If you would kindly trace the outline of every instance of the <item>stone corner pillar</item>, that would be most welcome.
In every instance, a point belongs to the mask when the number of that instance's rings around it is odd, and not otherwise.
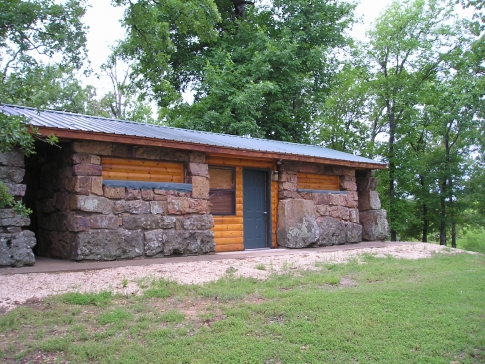
[[[17,215],[11,208],[0,209],[0,267],[20,266],[31,265],[35,264],[35,257],[32,249],[36,244],[35,234],[31,231],[23,228],[30,225],[30,218]],[[24,157],[20,150],[15,148],[7,152],[0,154],[0,180],[4,183],[8,190],[8,192],[18,200],[24,196],[26,191],[26,186],[22,183],[25,173]]]
[[[380,241],[387,240],[389,235],[388,232],[388,226],[387,215],[386,211],[381,209],[382,210],[369,210],[360,212],[360,222],[362,226],[362,239],[368,241]]]
[[[319,238],[319,228],[314,213],[314,205],[313,201],[301,199],[291,199],[287,200],[280,200],[278,208],[278,216],[277,239],[279,245],[289,248],[301,248],[309,246],[316,243]]]
[[[378,193],[376,190],[378,183],[378,179],[374,177],[374,171],[370,170],[366,171],[359,171],[356,175],[356,179],[358,195],[358,199],[359,219],[362,226],[362,240],[371,241],[387,240],[388,236],[388,227],[387,214],[385,210],[381,209],[381,204]]]

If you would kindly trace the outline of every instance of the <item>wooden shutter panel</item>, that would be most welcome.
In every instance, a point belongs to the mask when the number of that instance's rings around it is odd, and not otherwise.
[[[323,175],[307,173],[298,173],[297,177],[298,179],[298,189],[324,190],[340,190],[339,176],[329,175]]]
[[[184,167],[183,163],[179,163],[160,161],[152,161],[132,159],[112,158],[101,158],[102,170],[102,177],[106,180],[121,180],[138,181],[163,182],[184,183]]]

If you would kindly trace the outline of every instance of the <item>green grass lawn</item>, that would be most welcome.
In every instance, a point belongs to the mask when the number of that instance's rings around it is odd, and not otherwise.
[[[166,281],[140,282],[146,294],[136,297],[113,296],[108,291],[100,294],[68,294],[28,304],[0,317],[0,362],[13,362],[132,363],[453,363],[485,363],[485,255],[460,254],[456,255],[437,255],[432,258],[413,261],[388,258],[382,259],[366,256],[363,264],[321,265],[316,272],[288,270],[288,274],[272,276],[268,281],[235,278],[230,272],[223,280],[198,286],[180,285]]]

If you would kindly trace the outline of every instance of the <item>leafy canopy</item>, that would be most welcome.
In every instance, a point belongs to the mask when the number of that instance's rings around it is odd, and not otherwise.
[[[343,2],[333,2],[298,0],[260,2],[246,8],[244,18],[235,17],[232,2],[228,0],[181,1],[177,0],[159,2],[146,0],[136,2],[116,1],[127,6],[123,23],[129,35],[120,46],[120,53],[127,59],[134,60],[133,75],[138,88],[147,95],[153,97],[162,109],[161,115],[169,124],[186,128],[291,141],[310,141],[310,127],[328,93],[329,80],[334,74],[336,58],[331,52],[347,43],[343,33],[353,20],[353,5]],[[194,102],[184,102],[181,94],[188,91],[192,93]]]

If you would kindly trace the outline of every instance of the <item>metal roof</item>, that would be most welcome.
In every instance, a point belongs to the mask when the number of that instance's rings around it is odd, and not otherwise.
[[[189,130],[144,123],[133,122],[71,113],[47,110],[39,110],[35,108],[2,104],[0,107],[0,111],[8,115],[22,115],[28,118],[31,125],[40,128],[44,127],[65,130],[89,132],[143,138],[150,138],[208,146],[227,148],[238,150],[263,152],[280,154],[282,159],[287,155],[321,158],[352,162],[385,165],[385,163],[319,146],[293,143],[263,139]],[[137,144],[134,139],[133,144]]]

